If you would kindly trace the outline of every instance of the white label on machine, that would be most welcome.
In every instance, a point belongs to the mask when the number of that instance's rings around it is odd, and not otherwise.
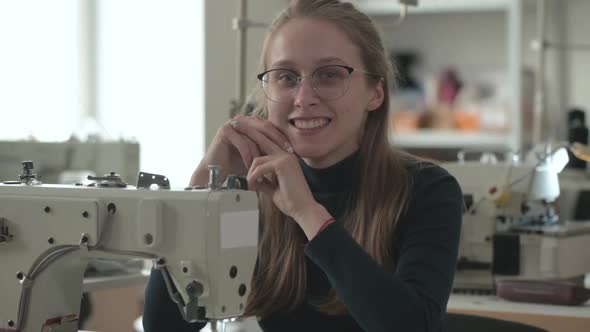
[[[220,217],[220,226],[221,248],[225,249],[257,246],[258,240],[258,231],[259,213],[257,209],[252,211],[232,212],[222,213]]]

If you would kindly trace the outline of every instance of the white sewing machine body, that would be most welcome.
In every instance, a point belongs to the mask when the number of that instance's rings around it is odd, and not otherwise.
[[[258,228],[258,201],[255,193],[236,189],[160,190],[138,189],[132,186],[125,188],[112,188],[54,185],[0,184],[0,284],[2,288],[0,299],[0,330],[31,331],[77,331],[77,319],[82,291],[83,276],[88,260],[96,258],[152,258],[173,283],[180,294],[176,296],[186,320],[214,320],[240,316],[245,306],[257,254]]]
[[[454,286],[456,290],[493,290],[495,281],[502,278],[542,279],[565,278],[581,275],[590,271],[590,258],[585,254],[590,238],[590,224],[586,222],[578,222],[560,221],[551,204],[560,194],[558,177],[547,173],[532,165],[501,163],[457,162],[442,165],[456,177],[462,188],[466,202],[466,211],[463,216],[463,222],[459,253],[460,262],[456,274]],[[513,184],[507,189],[509,183]]]

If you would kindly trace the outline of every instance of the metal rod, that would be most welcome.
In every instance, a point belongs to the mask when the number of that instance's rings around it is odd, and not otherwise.
[[[590,44],[576,43],[566,43],[550,42],[546,42],[546,47],[549,48],[562,50],[583,51],[590,51]]]
[[[234,29],[238,31],[236,61],[236,69],[237,73],[236,84],[236,99],[231,100],[230,117],[234,117],[244,103],[246,98],[247,66],[247,30],[252,27],[259,28],[263,28],[269,26],[265,23],[251,21],[247,18],[248,13],[247,9],[248,5],[248,0],[238,0],[238,7],[239,17],[234,18],[233,23]]]
[[[238,70],[237,87],[237,100],[239,106],[244,102],[246,93],[246,77],[247,55],[247,30],[248,28],[246,22],[248,13],[247,12],[248,0],[239,0],[239,21],[238,28],[239,30],[237,43],[238,51],[236,61]]]
[[[395,22],[393,24],[397,26],[401,25],[404,22],[407,15],[408,10],[408,6],[407,4],[403,4],[401,5],[400,6],[400,12],[399,16]]]
[[[409,10],[409,6],[406,4],[400,4],[400,8],[399,13],[398,15],[373,15],[373,17],[378,17],[384,20],[383,21],[384,22],[380,22],[380,26],[388,28],[396,28],[400,26],[405,20],[408,15]],[[392,16],[394,16],[392,20],[388,19]],[[386,19],[388,20],[386,22],[385,19]]]
[[[513,96],[510,101],[510,110],[509,114],[510,124],[509,144],[510,150],[514,152],[519,151],[524,147],[521,133],[522,123],[521,103],[522,87],[522,77],[521,73],[522,63],[522,26],[521,22],[522,12],[522,5],[521,1],[511,1],[507,16],[507,27],[506,34],[507,46],[506,53],[509,79]]]
[[[546,47],[545,34],[545,26],[546,4],[546,0],[537,0],[537,19],[536,23],[537,35],[536,45],[538,54],[537,59],[537,69],[535,77],[535,97],[532,136],[532,142],[533,146],[541,142],[542,138],[542,132],[544,124],[545,93],[545,51]]]
[[[80,95],[80,102],[82,109],[82,113],[85,118],[97,119],[97,26],[97,5],[96,0],[84,0],[79,2],[79,10],[80,14],[79,23],[80,28],[79,39],[80,83],[81,88]]]

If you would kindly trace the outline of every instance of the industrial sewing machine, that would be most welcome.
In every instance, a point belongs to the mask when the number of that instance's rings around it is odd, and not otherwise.
[[[583,275],[590,271],[590,257],[587,253],[590,242],[590,222],[561,220],[555,208],[555,202],[560,195],[559,173],[567,161],[567,152],[563,149],[556,152],[548,151],[535,162],[520,162],[511,160],[502,162],[459,161],[442,165],[456,177],[464,193],[465,207],[459,253],[459,260],[454,285],[454,291],[474,291],[493,292],[497,280],[508,279],[544,280],[568,278]]]
[[[90,177],[94,182],[89,186],[49,185],[40,183],[33,172],[33,164],[24,162],[20,180],[0,182],[0,331],[21,331],[68,332],[77,331],[84,270],[89,259],[136,258],[153,259],[154,267],[162,271],[171,297],[187,321],[221,320],[240,316],[245,306],[257,253],[258,229],[258,201],[255,193],[243,190],[245,184],[237,178],[228,182],[228,187],[221,187],[218,180],[219,169],[212,166],[209,187],[178,189],[170,189],[168,178],[153,174],[139,173],[137,187],[127,185],[115,174],[111,173],[103,177]]]
[[[18,166],[21,161],[29,159],[34,160],[36,171],[42,176],[41,181],[45,183],[60,184],[71,184],[79,182],[78,178],[84,177],[89,174],[96,175],[106,174],[112,170],[117,170],[117,174],[125,181],[130,182],[135,180],[139,171],[140,153],[140,147],[138,143],[125,141],[95,142],[81,142],[77,141],[59,142],[11,141],[0,141],[0,180],[14,179],[18,174]]]

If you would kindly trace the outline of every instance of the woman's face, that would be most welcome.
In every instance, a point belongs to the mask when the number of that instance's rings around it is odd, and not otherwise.
[[[296,153],[305,160],[308,165],[318,168],[324,168],[332,165],[343,159],[357,150],[368,112],[377,109],[383,101],[383,88],[381,83],[369,85],[358,47],[336,25],[315,19],[299,18],[290,21],[274,33],[268,45],[265,63],[267,70],[276,69],[288,69],[304,77],[288,101],[279,103],[267,100],[268,119],[287,135]],[[354,68],[349,80],[348,90],[337,99],[321,97],[312,86],[311,76],[317,69],[327,65],[342,65]],[[318,78],[315,83],[316,88],[322,84]],[[322,75],[330,79],[330,71]]]

